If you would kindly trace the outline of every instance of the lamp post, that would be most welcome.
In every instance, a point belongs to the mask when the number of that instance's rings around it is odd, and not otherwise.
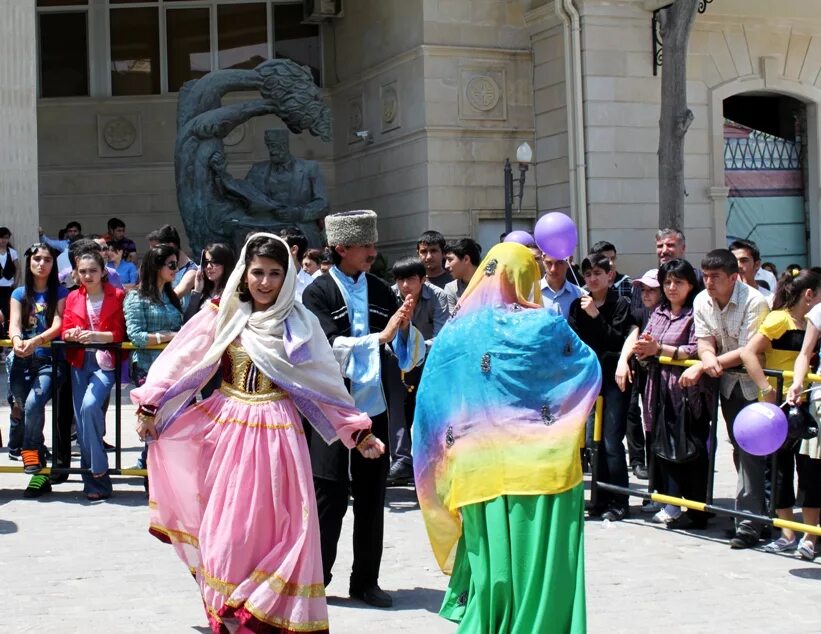
[[[513,219],[513,199],[518,196],[518,204],[519,212],[521,212],[522,200],[526,174],[533,157],[532,149],[527,142],[523,142],[518,147],[516,153],[516,159],[518,163],[519,172],[519,176],[517,180],[519,184],[519,189],[518,193],[514,193],[514,181],[512,172],[512,168],[509,158],[505,158],[504,171],[505,201],[505,233],[510,233],[513,229],[512,225]]]

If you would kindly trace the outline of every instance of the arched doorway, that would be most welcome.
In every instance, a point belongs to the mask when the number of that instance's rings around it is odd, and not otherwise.
[[[728,243],[739,238],[755,241],[760,250],[763,262],[772,261],[780,271],[793,262],[806,267],[809,263],[810,223],[808,197],[807,109],[804,103],[789,96],[769,93],[748,93],[731,96],[723,101],[724,175],[729,194],[726,203],[726,236]]]

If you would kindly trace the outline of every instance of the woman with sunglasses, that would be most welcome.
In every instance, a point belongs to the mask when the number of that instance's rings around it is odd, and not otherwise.
[[[136,348],[132,355],[130,372],[132,381],[136,386],[142,385],[151,365],[160,353],[161,349],[146,349],[146,346],[170,342],[183,323],[183,311],[179,300],[173,289],[173,282],[178,262],[178,250],[172,245],[162,244],[148,250],[142,260],[139,286],[127,294],[124,307],[126,326],[128,337]]]
[[[200,268],[196,275],[194,286],[189,303],[184,315],[184,323],[188,322],[201,308],[209,300],[220,297],[225,286],[228,276],[233,271],[236,261],[233,249],[225,243],[210,243],[204,249]]]
[[[71,368],[72,396],[81,456],[81,467],[86,470],[82,475],[85,496],[91,501],[104,500],[112,495],[112,486],[108,471],[108,459],[103,441],[105,413],[103,408],[114,384],[114,358],[111,352],[92,348],[74,348],[68,350],[66,355]],[[124,291],[108,283],[106,267],[101,252],[89,249],[73,256],[76,274],[80,287],[69,294],[61,327],[64,341],[85,344],[122,342],[125,335],[123,312]]]
[[[56,264],[57,252],[49,245],[37,243],[25,252],[24,284],[13,291],[10,298],[9,336],[14,347],[7,361],[10,392],[23,414],[19,422],[12,419],[9,441],[9,455],[22,455],[25,471],[33,476],[23,495],[29,498],[39,497],[51,490],[49,478],[38,473],[45,464],[45,448],[43,434],[45,419],[45,405],[51,397],[53,377],[51,349],[42,346],[59,336],[65,302],[68,291],[59,284]]]

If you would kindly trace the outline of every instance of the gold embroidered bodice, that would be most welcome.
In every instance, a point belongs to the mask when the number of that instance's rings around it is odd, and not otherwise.
[[[283,399],[287,397],[287,393],[282,390],[262,372],[258,369],[242,346],[231,343],[226,350],[223,362],[223,380],[220,390],[227,396],[241,400],[253,402],[258,402]]]

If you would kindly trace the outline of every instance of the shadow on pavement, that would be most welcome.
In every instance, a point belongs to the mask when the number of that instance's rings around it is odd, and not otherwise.
[[[793,569],[788,572],[793,576],[805,579],[817,580],[821,580],[821,566],[820,568],[816,562],[815,568],[805,568]]]
[[[115,489],[115,493],[111,498],[101,501],[88,501],[81,490],[62,491],[57,489],[38,498],[27,500],[32,503],[55,503],[74,504],[89,506],[104,503],[132,507],[147,506],[147,499],[141,486],[130,490]],[[0,504],[19,499],[23,499],[23,489],[0,489]]]
[[[386,611],[415,610],[420,609],[437,614],[444,598],[445,591],[427,588],[421,588],[417,586],[411,589],[403,589],[393,590],[389,592],[394,602],[393,607],[384,609]],[[345,597],[331,596],[327,596],[327,603],[332,606],[344,608],[360,609],[369,607],[361,601]]]
[[[18,530],[16,523],[10,521],[4,520],[0,520],[0,534],[12,534],[17,532]]]

